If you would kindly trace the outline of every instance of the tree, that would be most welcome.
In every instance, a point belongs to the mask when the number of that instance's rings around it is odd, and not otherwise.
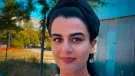
[[[11,41],[11,47],[22,47],[23,48],[25,44],[29,44],[30,42],[29,35],[25,30],[21,31],[17,32],[19,31],[14,30],[10,30],[10,36],[11,34],[10,38],[11,36],[10,40],[11,39],[10,43]],[[6,43],[7,41],[6,37],[7,39],[6,34],[7,33],[6,30],[2,32],[1,33],[1,38],[2,42],[1,40],[2,43]]]
[[[2,36],[0,32],[0,46],[0,48],[2,43],[1,42],[2,42],[1,39]]]
[[[11,30],[12,29],[21,28],[15,23],[18,22],[19,22],[23,20],[24,21],[28,21],[30,18],[30,12],[34,10],[34,6],[33,5],[32,0],[28,0],[28,2],[22,2],[22,1],[17,3],[16,0],[3,0],[4,4],[4,7],[0,8],[0,9],[2,13],[0,15],[0,22],[1,20],[0,25],[1,30],[6,29]]]
[[[27,30],[25,31],[29,34],[30,44],[33,44],[35,46],[40,43],[39,34],[40,33],[36,30]]]
[[[19,30],[23,29],[19,27],[16,23],[16,22],[20,22],[21,20],[26,21],[30,19],[30,15],[29,17],[31,11],[34,9],[32,2],[32,0],[28,0],[27,5],[26,7],[25,4],[27,3],[20,1],[22,2],[17,3],[16,0],[3,0],[4,4],[4,7],[0,8],[0,9],[2,13],[0,15],[0,26],[1,30],[2,30],[6,29],[7,31],[7,41],[6,56],[6,60],[7,58],[7,50],[10,45],[10,30],[15,29]]]
[[[6,37],[7,31],[8,30],[2,30],[4,31],[0,31],[1,33],[0,32],[1,37],[0,38],[1,38],[1,42],[2,44],[6,44],[6,40],[7,36]]]
[[[17,34],[16,33],[14,38],[12,38],[11,45],[12,47],[16,47],[21,48],[19,47],[23,48],[24,44],[23,40],[21,35]]]
[[[108,2],[106,2],[103,0],[87,0],[90,5],[94,10],[98,10],[99,6],[99,5],[103,7],[104,6],[108,5]]]
[[[46,30],[45,35],[46,35],[45,40],[46,46],[46,50],[51,50],[51,42],[50,37],[48,31],[49,30]]]
[[[30,36],[26,30],[22,30],[24,31],[20,31],[19,34],[21,37],[23,41],[24,48],[26,48],[29,43],[30,45]]]
[[[11,37],[10,35],[11,39],[10,37],[11,41],[11,47],[17,47],[26,48],[26,45],[32,44],[33,46],[37,46],[35,45],[40,44],[39,34],[40,36],[40,34],[38,30],[27,30],[19,31],[19,32],[15,30],[10,30],[10,33]],[[1,33],[1,39],[2,43],[6,43],[7,42],[6,37],[7,39],[6,34],[7,34],[6,30],[2,32]]]
[[[25,23],[24,24],[22,27],[23,28],[26,30],[34,30],[34,28],[33,24],[31,20],[30,20]]]
[[[49,6],[46,1],[47,0],[38,0],[38,3],[42,5],[43,7],[41,13],[43,15],[43,19],[40,21],[42,29],[42,34],[41,47],[42,48],[41,51],[41,57],[40,64],[41,62],[40,71],[41,76],[43,76],[43,59],[44,49],[45,35],[45,30],[46,28],[45,27],[46,15],[49,10]]]

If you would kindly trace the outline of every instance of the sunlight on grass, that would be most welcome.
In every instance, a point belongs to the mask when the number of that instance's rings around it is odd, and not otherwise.
[[[38,53],[32,52],[28,50],[21,50],[15,51],[11,50],[9,51],[8,52],[7,59],[28,59],[32,57],[38,58],[36,59],[39,60],[40,60],[40,54]],[[53,55],[44,54],[44,60],[54,60],[54,59]],[[5,59],[6,52],[4,51],[0,51],[0,61],[2,60],[6,60]]]
[[[4,51],[0,51],[0,71],[3,75],[4,73],[4,76],[41,76],[40,73],[40,53],[33,52],[28,50],[10,50],[9,52],[8,50],[7,60],[5,60],[5,58],[6,52]],[[49,61],[54,60],[54,59],[53,55],[48,54],[44,54],[44,60],[45,62],[43,64],[43,72],[44,76],[53,76],[55,75],[57,71],[56,68],[56,64],[54,63],[48,63],[45,61]]]

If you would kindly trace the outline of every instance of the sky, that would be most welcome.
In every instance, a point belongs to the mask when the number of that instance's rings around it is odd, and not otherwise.
[[[4,5],[2,1],[3,0],[0,0],[0,7],[2,7]]]
[[[109,4],[107,6],[101,7],[98,8],[98,11],[95,11],[97,15],[99,18],[99,19],[103,19],[114,18],[126,16],[133,15],[135,15],[135,4],[134,6],[135,0],[104,0],[107,1]],[[36,8],[36,10],[32,12],[31,12],[30,16],[34,17],[35,18],[41,19],[42,18],[42,14],[41,16],[40,12],[42,8],[42,6],[38,4],[35,4]],[[4,6],[3,5],[2,0],[0,0],[0,7]],[[50,0],[47,0],[48,3]],[[16,0],[19,1],[21,0]]]
[[[38,4],[35,4],[36,8],[36,10],[32,12],[30,16],[41,19],[42,17],[43,19],[43,17],[40,12],[41,12],[42,6]],[[50,0],[47,0],[47,2],[50,2]]]
[[[38,4],[36,4],[36,10],[30,13],[32,14],[30,16],[41,19],[43,17],[40,12],[41,12],[42,6]]]
[[[35,11],[32,11],[30,15],[31,17],[38,18],[38,19],[41,19],[43,17],[42,14],[40,13],[42,8],[42,6],[40,4],[37,4],[37,3],[33,5],[35,6]],[[21,0],[16,0],[18,2],[21,1]],[[32,0],[32,1],[37,1],[37,0]],[[23,2],[24,0],[22,0]],[[26,0],[25,1],[26,1]]]

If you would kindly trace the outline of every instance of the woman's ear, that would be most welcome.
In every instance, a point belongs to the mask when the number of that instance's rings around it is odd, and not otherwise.
[[[97,41],[95,38],[91,43],[92,47],[94,47],[96,45]]]
[[[91,43],[90,50],[90,54],[92,54],[95,50],[95,46],[97,42],[97,40],[95,38]]]

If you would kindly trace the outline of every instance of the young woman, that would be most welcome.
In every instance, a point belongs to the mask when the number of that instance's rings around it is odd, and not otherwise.
[[[96,72],[94,71],[93,62],[93,52],[92,50],[95,44],[96,44],[96,40],[95,38],[97,37],[99,30],[100,22],[98,18],[92,9],[89,5],[86,0],[59,0],[55,6],[53,7],[48,16],[47,21],[47,26],[49,33],[51,37],[51,46],[55,61],[58,66],[58,76],[97,76]]]

